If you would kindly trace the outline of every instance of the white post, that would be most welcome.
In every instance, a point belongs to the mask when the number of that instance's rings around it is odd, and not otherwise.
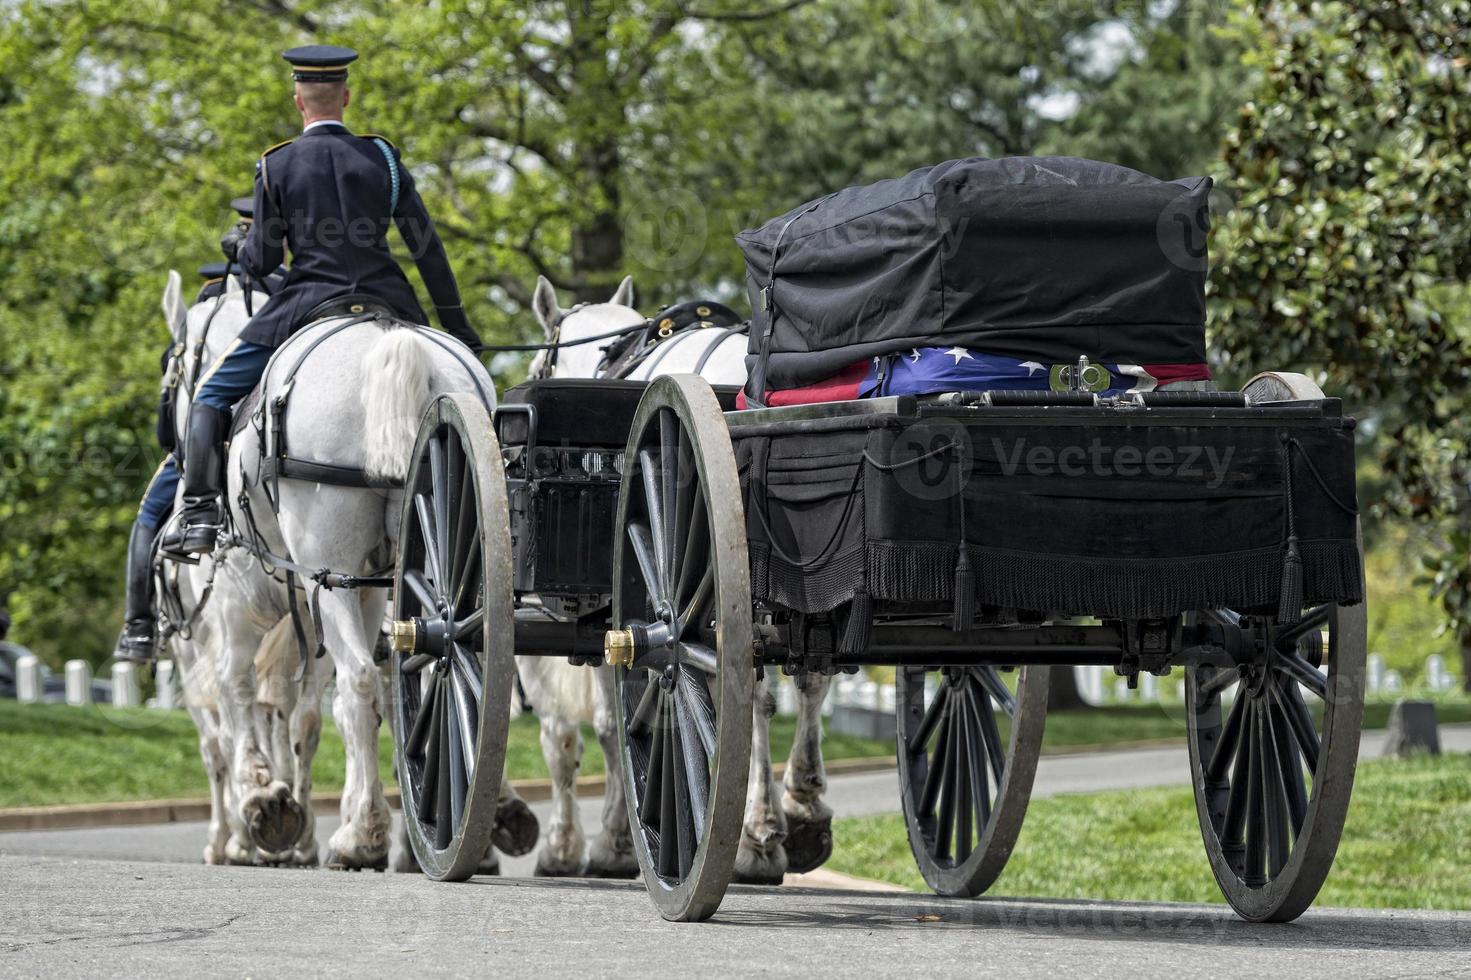
[[[1366,661],[1366,688],[1368,694],[1377,694],[1384,685],[1385,669],[1383,658],[1377,654],[1370,654]]]
[[[1387,693],[1396,693],[1402,688],[1402,680],[1400,675],[1397,671],[1389,670],[1384,674],[1383,681],[1383,690]]]
[[[1443,691],[1449,688],[1449,677],[1444,660],[1439,654],[1432,654],[1426,658],[1425,665],[1426,686],[1433,692]]]
[[[36,703],[41,700],[43,689],[43,675],[40,660],[36,656],[28,654],[20,657],[16,660],[17,684],[17,700],[21,703]]]
[[[92,704],[92,672],[89,664],[81,660],[72,660],[65,663],[65,694],[67,704],[74,706],[85,706]]]
[[[116,707],[137,708],[140,703],[140,694],[136,666],[131,663],[123,662],[112,665],[112,705]]]
[[[156,667],[156,694],[153,706],[161,710],[171,710],[177,707],[178,702],[174,678],[174,661],[167,659],[160,659]]]
[[[1159,699],[1158,694],[1158,677],[1152,674],[1141,671],[1139,682],[1139,693],[1141,701],[1148,703],[1157,703]]]

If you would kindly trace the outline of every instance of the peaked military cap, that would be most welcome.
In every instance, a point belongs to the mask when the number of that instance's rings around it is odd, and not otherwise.
[[[222,278],[226,275],[228,268],[227,263],[211,263],[200,266],[198,270],[198,274],[207,280]]]
[[[357,52],[349,48],[330,45],[309,45],[289,49],[281,55],[292,65],[294,80],[300,82],[335,82],[347,80],[348,65],[358,57]]]
[[[236,211],[242,218],[253,218],[254,201],[252,196],[243,196],[232,199],[230,203],[232,209]]]

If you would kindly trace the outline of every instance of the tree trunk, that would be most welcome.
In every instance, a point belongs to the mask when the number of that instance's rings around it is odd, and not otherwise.
[[[1461,678],[1462,690],[1471,695],[1471,624],[1467,624],[1459,631],[1459,638],[1461,665]]]
[[[1077,684],[1075,667],[1052,667],[1051,672],[1047,706],[1047,710],[1081,710],[1093,707],[1082,696]]]

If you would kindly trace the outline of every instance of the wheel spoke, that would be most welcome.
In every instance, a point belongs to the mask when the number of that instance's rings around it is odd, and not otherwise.
[[[484,607],[479,607],[468,616],[455,622],[454,635],[455,640],[465,640],[479,633],[484,625],[485,612]]]
[[[1331,603],[1316,607],[1306,614],[1299,622],[1276,633],[1274,641],[1279,650],[1295,650],[1300,640],[1312,631],[1319,630],[1328,623],[1333,607]]]
[[[422,493],[416,493],[414,497],[414,505],[420,528],[425,554],[426,569],[437,587],[442,588],[445,584],[438,549],[438,533],[431,510],[429,499]],[[431,609],[437,604],[431,604]]]
[[[1261,755],[1263,783],[1263,799],[1266,821],[1266,839],[1268,854],[1268,873],[1271,878],[1277,877],[1285,866],[1289,856],[1288,824],[1289,820],[1282,771],[1280,765],[1281,738],[1286,736],[1286,732],[1278,732],[1273,724],[1268,702],[1264,700],[1259,706],[1258,715],[1264,739]]]
[[[910,734],[906,749],[912,754],[923,750],[943,716],[950,696],[951,686],[943,683],[938,689],[934,700],[926,711],[920,725]],[[919,688],[922,690],[922,681]]]
[[[704,765],[693,757],[692,747],[686,737],[684,719],[680,717],[678,694],[671,698],[674,716],[669,735],[673,753],[670,774],[674,789],[676,830],[679,859],[679,875],[681,879],[687,876],[692,865],[697,844],[697,824],[693,815],[696,797],[701,801],[698,825],[704,825],[704,792],[692,793],[698,779],[702,789],[705,776]]]
[[[1278,765],[1284,790],[1291,830],[1294,840],[1300,836],[1307,811],[1307,796],[1298,738],[1288,717],[1289,713],[1281,699],[1279,691],[1274,685],[1268,707],[1270,721],[1275,732],[1278,751]]]
[[[440,850],[446,849],[452,843],[455,826],[453,819],[452,800],[453,788],[452,761],[459,754],[451,741],[455,723],[450,716],[452,712],[447,695],[440,698],[439,722],[434,736],[438,758],[436,796],[434,815],[436,848]]]
[[[470,765],[466,761],[467,750],[472,756],[474,751],[472,736],[468,748],[465,743],[465,720],[461,715],[462,708],[458,688],[452,685],[449,689],[451,705],[447,713],[445,729],[447,733],[450,805],[448,815],[452,832],[460,826],[464,811]]]
[[[632,713],[628,716],[627,733],[629,737],[637,740],[646,737],[651,731],[657,713],[659,684],[650,677],[645,685],[638,704]]]
[[[1243,697],[1244,715],[1230,781],[1228,802],[1219,839],[1223,848],[1237,850],[1243,847],[1248,800],[1249,760],[1253,751],[1254,737],[1251,721],[1249,699]]]
[[[434,699],[425,735],[426,748],[422,784],[419,789],[416,811],[421,823],[433,822],[438,793],[441,749],[440,743],[443,705],[442,688],[436,683]],[[436,682],[441,678],[436,674]]]
[[[988,697],[981,696],[975,699],[979,708],[980,733],[994,774],[999,788],[1005,767],[1005,754],[1006,748],[1002,740],[993,707]],[[978,694],[984,695],[984,691],[977,690]]]
[[[428,442],[433,498],[433,513],[436,533],[436,555],[439,560],[438,567],[443,574],[443,578],[436,577],[441,593],[448,595],[452,584],[452,569],[448,567],[447,562],[450,551],[450,516],[449,491],[444,436],[437,436]]]
[[[960,718],[959,735],[956,741],[957,763],[957,779],[955,858],[957,864],[962,863],[969,858],[972,848],[972,831],[971,824],[974,801],[972,791],[972,783],[977,766],[983,765],[977,757],[972,756],[970,749],[971,735],[975,721],[972,716],[973,700],[968,690],[964,690],[959,714]]]
[[[704,759],[709,760],[715,758],[717,743],[717,731],[714,707],[703,679],[687,671],[680,671],[678,683],[678,691],[704,752]]]
[[[423,749],[425,738],[431,728],[434,708],[439,696],[442,677],[438,672],[431,674],[427,687],[422,696],[420,708],[410,735],[404,747],[406,753],[410,758],[418,757]]]
[[[693,595],[680,613],[680,621],[683,630],[698,630],[702,627],[705,617],[698,615],[705,607],[713,593],[714,581],[714,568],[708,565]]]
[[[1310,665],[1294,652],[1278,651],[1277,657],[1282,669],[1289,673],[1311,690],[1321,699],[1327,699],[1328,687],[1326,677]]]
[[[452,662],[453,669],[467,686],[477,710],[484,699],[482,674],[483,676],[483,667],[477,655],[458,642],[452,645],[454,656]]]
[[[477,540],[470,552],[466,565],[457,583],[452,608],[457,612],[463,608],[467,594],[477,600],[482,578],[481,565],[483,554],[483,545]]]
[[[420,672],[423,668],[436,662],[437,658],[431,654],[419,653],[405,658],[400,665],[400,671],[411,674]]]
[[[679,658],[681,662],[697,669],[708,675],[714,676],[718,668],[718,658],[715,650],[702,644],[689,642],[682,642],[678,644]]]
[[[1206,781],[1208,785],[1219,785],[1225,780],[1228,767],[1233,761],[1240,742],[1248,697],[1242,696],[1235,700],[1226,721],[1220,732],[1220,737],[1205,768],[1206,772]]]
[[[657,584],[657,595],[661,598],[668,598],[669,569],[665,559],[668,540],[668,529],[665,525],[665,507],[661,497],[659,473],[655,467],[650,449],[641,449],[639,453],[641,475],[644,487],[649,528],[652,538],[650,551],[657,573],[651,581]]]
[[[476,751],[478,720],[478,696],[469,688],[458,656],[452,660],[450,675],[452,683],[450,688],[453,706],[452,732],[457,734],[454,740],[460,751],[460,768],[468,786],[468,774],[473,773],[476,763]]]
[[[989,667],[980,667],[973,670],[974,676],[978,678],[986,690],[1008,716],[1014,716],[1016,709],[1016,701],[1014,695],[1002,680],[995,668]]]
[[[663,598],[664,591],[659,569],[655,556],[655,547],[648,528],[643,525],[630,522],[626,528],[640,572],[643,576],[646,589],[651,599]]]
[[[958,702],[948,714],[949,722],[946,727],[947,755],[943,776],[943,787],[940,798],[936,850],[936,858],[948,858],[953,852],[953,834],[955,827],[955,813],[958,790],[960,758],[959,746],[962,723]]]
[[[437,599],[430,585],[425,579],[423,573],[416,569],[409,569],[404,572],[403,578],[414,598],[420,602],[424,613],[431,614],[437,612]]]
[[[679,478],[678,437],[678,422],[672,410],[662,409],[658,412],[660,451],[660,500],[663,512],[662,526],[666,531],[663,546],[665,582],[675,581],[675,542],[678,531],[676,509]]]
[[[456,517],[449,533],[451,548],[449,574],[457,595],[461,586],[469,551],[478,537],[475,521],[475,508],[477,503],[472,472],[465,464],[464,449],[457,438],[450,443],[449,464],[450,478],[457,491],[452,502]]]
[[[1299,749],[1302,753],[1308,769],[1312,774],[1317,772],[1321,743],[1315,728],[1311,714],[1296,684],[1290,681],[1278,686],[1286,708],[1288,720],[1296,737]]]
[[[640,818],[646,825],[658,825],[663,784],[666,718],[664,702],[657,679],[650,677],[649,688],[654,691],[656,708],[652,728],[652,744],[644,795],[640,803]]]
[[[1236,667],[1219,668],[1196,687],[1200,705],[1205,705],[1220,695],[1232,685],[1238,683],[1241,678],[1240,668]]]
[[[939,730],[939,737],[934,754],[930,759],[920,800],[919,813],[925,817],[934,813],[944,780],[944,773],[949,754],[949,728],[952,723],[951,714],[947,710],[943,715]]]
[[[1244,871],[1240,878],[1248,885],[1260,885],[1266,882],[1266,822],[1267,807],[1263,792],[1265,783],[1262,762],[1267,750],[1260,711],[1253,701],[1250,720],[1252,734],[1247,779],[1247,811]]]
[[[677,878],[684,844],[677,803],[676,745],[673,725],[667,699],[660,697],[664,707],[661,713],[661,725],[657,734],[662,744],[660,755],[662,762],[659,801],[660,842],[658,860],[658,872],[662,878]]]
[[[990,778],[987,774],[986,756],[980,745],[980,708],[977,702],[967,706],[971,713],[965,731],[967,754],[970,760],[971,794],[976,811],[977,837],[983,837],[990,818],[991,807],[990,798]],[[1002,774],[997,771],[994,775],[999,789]]]

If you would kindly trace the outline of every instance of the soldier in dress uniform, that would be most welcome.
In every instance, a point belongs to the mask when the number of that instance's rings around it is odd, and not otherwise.
[[[232,407],[258,383],[274,349],[310,321],[312,312],[326,302],[351,294],[369,294],[417,324],[428,322],[411,286],[389,251],[386,238],[390,224],[397,225],[429,291],[441,326],[479,354],[482,345],[465,318],[455,279],[436,230],[395,147],[385,137],[352,134],[342,120],[351,96],[346,85],[348,66],[358,55],[349,48],[316,45],[291,49],[282,55],[293,67],[296,105],[305,124],[302,136],[268,149],[257,163],[252,222],[247,230],[232,228],[220,242],[226,255],[259,280],[278,268],[289,250],[291,262],[284,283],[256,313],[241,336],[203,378],[191,410],[184,477],[184,502],[178,537],[169,546],[190,554],[211,553],[223,518],[219,500],[223,475],[223,446],[230,424]]]

